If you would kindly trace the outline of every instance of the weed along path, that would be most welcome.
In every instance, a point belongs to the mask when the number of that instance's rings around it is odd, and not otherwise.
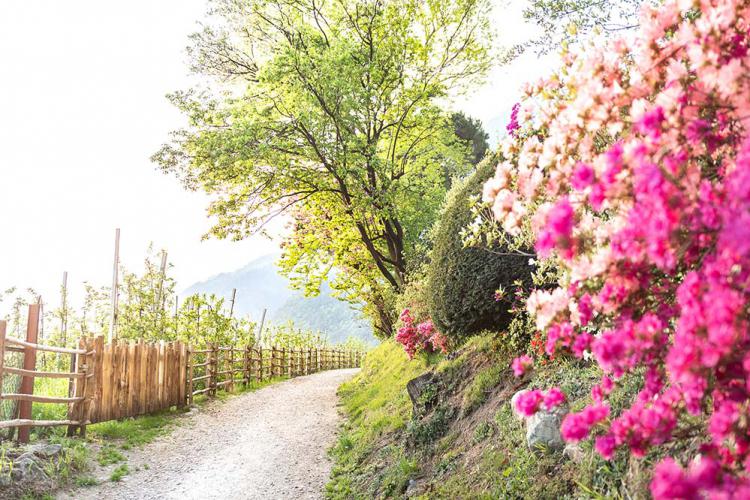
[[[57,498],[70,499],[255,499],[320,498],[330,474],[331,465],[327,457],[327,450],[334,442],[339,419],[336,391],[339,385],[356,373],[356,369],[328,371],[292,379],[220,401],[214,401],[181,417],[180,425],[169,433],[140,449],[129,452],[128,461],[129,474],[119,483],[108,481],[96,486],[61,493]]]

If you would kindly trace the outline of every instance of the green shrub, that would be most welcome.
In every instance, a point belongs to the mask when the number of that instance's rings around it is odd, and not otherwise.
[[[510,312],[511,304],[508,300],[495,301],[494,292],[500,288],[506,289],[508,298],[513,296],[514,282],[520,280],[527,284],[531,283],[531,270],[527,256],[510,252],[497,243],[491,248],[464,247],[461,231],[472,222],[471,202],[481,191],[483,183],[492,176],[498,160],[497,154],[486,158],[469,178],[456,184],[448,194],[440,222],[434,234],[434,243],[428,273],[428,303],[430,316],[439,331],[454,339],[459,339],[484,329],[504,330],[512,320]]]

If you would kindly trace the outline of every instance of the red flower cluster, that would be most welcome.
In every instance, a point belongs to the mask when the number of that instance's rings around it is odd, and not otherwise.
[[[434,352],[438,349],[443,352],[447,352],[447,338],[438,332],[435,328],[431,320],[427,320],[420,323],[416,324],[408,308],[401,312],[400,319],[403,324],[398,330],[396,336],[396,341],[403,345],[406,352],[411,360],[419,351],[430,353]]]

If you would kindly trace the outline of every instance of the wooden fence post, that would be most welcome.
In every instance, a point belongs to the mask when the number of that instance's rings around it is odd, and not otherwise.
[[[246,345],[243,351],[243,377],[245,387],[250,381],[250,373],[249,366],[250,362],[249,347],[250,346]]]
[[[85,439],[86,431],[86,427],[90,420],[90,416],[93,402],[96,394],[96,368],[95,364],[96,356],[96,352],[98,344],[103,345],[103,336],[96,339],[86,338],[81,339],[80,344],[81,348],[85,350],[83,370],[84,375],[83,382],[83,399],[80,403],[81,410],[79,415],[80,429],[80,436]]]
[[[28,318],[26,336],[26,341],[33,344],[37,344],[38,338],[40,304],[30,304],[28,311]],[[24,347],[24,359],[23,366],[24,370],[34,371],[36,367],[36,349],[31,347]],[[19,393],[22,394],[33,395],[34,383],[34,375],[23,375]],[[19,403],[19,419],[32,419],[32,401],[28,400],[21,400]],[[30,435],[30,426],[21,426],[18,430],[18,443],[28,443]]]
[[[189,347],[187,353],[187,364],[188,370],[187,381],[188,387],[187,389],[188,405],[191,406],[193,405],[193,393],[194,389],[193,382],[194,366],[193,368],[194,361],[193,356],[192,347]]]
[[[0,400],[2,400],[2,395],[4,370],[5,345],[5,341],[7,325],[7,322],[3,320],[0,320]]]
[[[105,345],[105,339],[104,335],[98,335],[93,340],[93,359],[91,359],[92,369],[93,375],[90,376],[89,383],[93,383],[92,387],[91,398],[87,411],[87,421],[95,421],[99,414],[103,389],[103,368],[102,363]]]
[[[217,347],[215,343],[211,343],[210,346],[210,354],[209,352],[210,359],[208,367],[210,368],[208,383],[210,388],[209,393],[210,395],[216,397],[216,389],[218,365]]]
[[[178,386],[177,398],[178,402],[178,408],[184,408],[187,404],[187,396],[186,392],[187,384],[187,370],[188,362],[187,345],[180,340],[178,343],[179,354],[178,365],[179,374],[177,382]]]
[[[7,322],[3,320],[0,320],[0,403],[2,400],[3,380],[4,374],[5,341],[7,325]],[[11,428],[9,432],[14,432]],[[11,418],[14,416],[10,415],[9,417]]]
[[[148,412],[148,391],[151,384],[151,379],[148,375],[149,360],[149,356],[152,349],[151,345],[146,343],[141,339],[139,341],[140,349],[139,353],[140,355],[139,372],[138,377],[140,381],[139,383],[140,391],[138,397],[139,403],[138,407],[141,414],[144,414]]]
[[[258,350],[258,379],[261,383],[263,380],[263,347],[261,346]]]
[[[76,379],[74,391],[74,397],[85,398],[86,388],[88,384],[87,369],[87,358],[86,354],[76,354],[75,373],[84,377]],[[84,420],[87,416],[84,400],[75,403],[70,407],[69,414],[69,419],[79,422],[77,425],[68,425],[67,436],[74,436],[78,430],[82,430],[84,428],[83,424]],[[83,337],[79,340],[78,347],[88,353],[86,338]]]

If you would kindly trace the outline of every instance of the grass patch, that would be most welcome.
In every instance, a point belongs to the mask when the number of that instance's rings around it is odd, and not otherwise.
[[[423,446],[433,443],[445,434],[455,413],[454,409],[446,405],[439,405],[429,417],[419,420],[411,420],[407,426],[406,435],[409,442],[417,446]]]
[[[172,426],[176,424],[174,417],[178,416],[186,412],[186,408],[171,410],[165,410],[154,414],[98,423],[88,426],[87,430],[92,438],[107,441],[119,441],[121,448],[127,450],[133,447],[148,444],[156,438],[169,432]]]
[[[496,364],[486,368],[475,375],[472,381],[464,395],[463,402],[463,408],[466,413],[473,411],[484,403],[488,398],[491,391],[500,383],[504,372],[509,368],[500,364]]]
[[[122,464],[113,470],[110,476],[110,481],[117,482],[121,481],[123,477],[129,474],[129,468],[127,464]]]
[[[87,469],[90,452],[87,443],[76,439],[53,436],[49,441],[53,444],[61,444],[61,452],[57,460],[49,461],[44,468],[46,474],[60,482],[66,482],[77,474]]]
[[[97,456],[97,462],[102,466],[106,466],[125,461],[125,456],[120,453],[114,446],[108,444],[103,446]]]
[[[88,476],[80,476],[75,479],[75,485],[78,487],[88,487],[97,485],[98,481],[94,477]]]
[[[473,442],[476,444],[481,442],[493,436],[495,430],[493,424],[485,421],[480,423],[475,427],[473,437]]]

